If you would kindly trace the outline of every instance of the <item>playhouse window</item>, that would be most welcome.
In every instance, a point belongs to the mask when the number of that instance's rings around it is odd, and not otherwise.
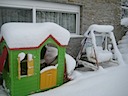
[[[19,80],[21,76],[30,76],[34,74],[34,64],[33,55],[31,54],[26,54],[22,52],[22,54],[21,52],[18,56],[18,74]]]
[[[21,66],[20,70],[21,68],[21,74],[19,75],[27,75],[27,54],[23,60],[22,60],[20,64]]]

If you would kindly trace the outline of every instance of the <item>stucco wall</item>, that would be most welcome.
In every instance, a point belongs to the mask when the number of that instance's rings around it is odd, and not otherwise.
[[[121,30],[123,30],[120,25],[121,8],[120,5],[121,7],[121,1],[119,0],[46,0],[44,1],[53,2],[69,4],[73,4],[81,6],[80,7],[80,34],[83,34],[91,24],[109,24],[114,26],[115,27],[114,32],[115,36],[117,41],[121,39],[121,38],[124,34],[125,32]],[[80,43],[82,39],[82,38],[77,37],[79,38],[71,38],[69,45],[68,49],[67,47],[67,52],[73,56],[74,57],[76,57],[78,53],[79,49],[80,51],[80,45],[81,47]]]

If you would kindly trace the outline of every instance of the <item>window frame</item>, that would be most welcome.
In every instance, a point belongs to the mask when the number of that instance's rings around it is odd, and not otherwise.
[[[122,10],[128,10],[128,7],[124,6],[121,6]],[[124,18],[125,16],[124,17],[122,16],[121,18]],[[121,15],[123,15],[122,13]]]
[[[18,79],[21,79],[22,77],[29,77],[29,76],[33,76],[34,75],[34,58],[33,58],[33,55],[29,53],[26,54],[26,53],[24,53],[25,54],[25,57],[23,58],[23,60],[20,60],[20,56],[19,55],[23,52],[21,52],[18,54],[17,60],[18,60]],[[25,69],[26,69],[26,74],[22,74],[22,69],[24,68],[22,67],[24,65],[27,67]],[[31,60],[28,59],[30,58],[29,55],[31,55]],[[25,61],[25,62],[24,62]],[[24,63],[25,63],[25,64]]]
[[[32,22],[35,23],[36,23],[36,10],[42,10],[49,11],[60,12],[71,13],[75,13],[76,15],[76,31],[75,33],[71,33],[71,37],[73,35],[80,35],[80,6],[76,5],[65,4],[57,3],[50,2],[38,1],[32,0],[34,1],[10,1],[2,0],[0,4],[1,7],[8,7],[17,8],[28,9],[32,9]]]

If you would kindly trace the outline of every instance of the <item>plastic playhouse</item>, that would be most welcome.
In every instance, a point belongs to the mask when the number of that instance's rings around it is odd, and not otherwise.
[[[69,31],[54,23],[47,22],[45,23],[8,23],[4,24],[1,28],[0,41],[0,55],[1,53],[0,60],[0,72],[2,72],[3,76],[5,90],[8,91],[11,96],[26,96],[26,95],[41,91],[47,90],[61,85],[64,83],[65,60],[65,55],[66,47],[68,44],[70,38],[70,34]],[[54,48],[50,48],[55,52],[55,56],[56,62],[54,62],[54,58],[48,65],[42,61],[45,59],[45,58],[47,46],[54,46]],[[50,63],[54,63],[53,62],[55,63],[50,65]]]
[[[114,35],[112,31],[114,30],[114,27],[110,25],[100,25],[95,24],[91,25],[85,33],[84,35],[85,37],[82,42],[82,46],[80,51],[77,57],[77,61],[78,65],[81,64],[86,67],[89,68],[94,69],[92,70],[97,70],[101,64],[105,62],[105,64],[111,64],[109,63],[118,64],[124,64],[124,61],[123,61],[121,53],[120,53],[118,48],[116,42]]]

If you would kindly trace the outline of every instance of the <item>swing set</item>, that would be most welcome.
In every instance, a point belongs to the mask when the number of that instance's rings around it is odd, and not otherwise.
[[[114,35],[112,31],[113,31],[114,27],[110,25],[100,25],[95,24],[91,25],[85,33],[84,35],[85,37],[82,41],[81,45],[82,45],[80,50],[76,59],[77,63],[77,66],[82,64],[85,67],[90,68],[94,70],[98,70],[100,65],[104,62],[110,63],[110,62],[118,64],[121,63],[123,63],[123,60],[121,55],[117,47],[116,41]]]

